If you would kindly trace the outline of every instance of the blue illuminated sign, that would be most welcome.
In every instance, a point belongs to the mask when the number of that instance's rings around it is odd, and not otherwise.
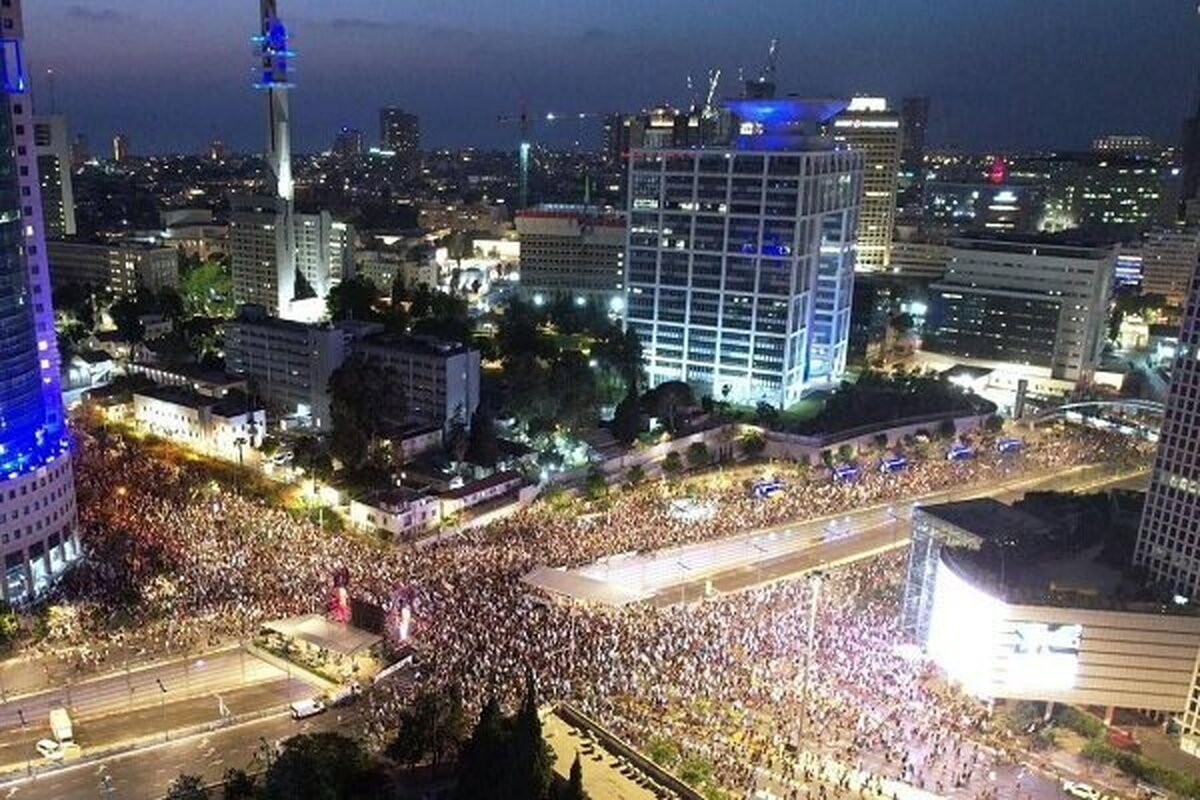
[[[28,90],[28,86],[23,66],[20,41],[11,39],[0,39],[0,70],[2,74],[3,89],[6,94],[24,94]]]
[[[997,443],[997,450],[1002,453],[1020,452],[1023,448],[1023,440],[1016,438],[1002,438]]]
[[[967,460],[973,458],[974,454],[974,449],[965,445],[956,445],[947,450],[947,460],[954,461]]]
[[[833,476],[836,481],[843,482],[853,481],[859,475],[859,470],[857,466],[846,462],[835,467],[833,471]]]
[[[906,470],[908,463],[907,459],[901,456],[894,456],[881,460],[880,465],[880,471],[884,473],[894,473]]]

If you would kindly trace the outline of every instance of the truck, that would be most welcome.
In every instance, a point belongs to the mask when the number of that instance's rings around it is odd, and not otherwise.
[[[49,720],[52,733],[55,739],[60,745],[65,746],[73,744],[73,727],[67,709],[59,707],[50,710],[49,715]]]

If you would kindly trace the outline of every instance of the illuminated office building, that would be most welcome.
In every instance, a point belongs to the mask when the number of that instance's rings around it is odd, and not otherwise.
[[[1143,513],[1136,550],[1136,561],[1148,569],[1152,578],[1170,585],[1178,594],[1200,600],[1200,551],[1197,540],[1200,517],[1200,453],[1196,450],[1200,437],[1200,410],[1196,399],[1200,390],[1200,288],[1194,280],[1187,304],[1171,373],[1171,378],[1150,487]]]
[[[0,67],[6,101],[0,111],[0,232],[0,550],[4,558],[4,577],[0,586],[4,599],[13,605],[27,602],[46,590],[79,555],[72,467],[62,408],[59,367],[45,247],[31,99],[21,58],[23,34],[20,0],[11,0],[0,5]]]
[[[885,99],[859,97],[852,100],[846,110],[833,120],[834,139],[864,153],[862,200],[859,208],[855,263],[856,270],[866,272],[886,269],[889,265],[896,209],[901,152],[901,116],[889,109]]]
[[[844,368],[848,349],[854,258],[853,247],[862,182],[863,154],[838,145],[819,130],[847,106],[844,101],[783,98],[727,100],[738,133],[722,144],[687,148],[634,148],[629,155],[627,217],[629,228],[625,261],[626,325],[640,337],[651,385],[678,379],[694,385],[699,393],[738,403],[791,406],[811,390],[837,383]]]
[[[1142,291],[1147,294],[1162,295],[1172,307],[1182,308],[1186,302],[1194,273],[1200,260],[1200,227],[1179,225],[1152,229],[1141,244],[1142,266]]]

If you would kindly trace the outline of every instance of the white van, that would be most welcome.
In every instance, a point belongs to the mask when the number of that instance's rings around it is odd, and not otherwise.
[[[322,713],[326,710],[325,704],[319,699],[305,699],[296,701],[290,704],[291,715],[294,720],[299,720],[318,715]]]

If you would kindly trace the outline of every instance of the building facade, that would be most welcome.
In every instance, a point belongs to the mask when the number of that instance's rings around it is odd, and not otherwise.
[[[888,108],[884,98],[859,98],[852,100],[848,108],[833,120],[833,133],[835,140],[863,153],[862,197],[859,208],[855,247],[855,269],[864,272],[884,270],[889,266],[896,210],[902,143],[901,116]]]
[[[232,197],[229,230],[229,246],[235,303],[264,306],[272,316],[310,323],[324,316],[324,300],[330,289],[353,272],[354,244],[354,227],[333,220],[329,212],[295,213],[283,199],[260,196]],[[280,235],[280,226],[290,226],[290,235]]]
[[[47,241],[47,247],[52,285],[59,287],[74,284],[109,290],[116,296],[130,296],[140,288],[155,292],[165,288],[177,289],[179,285],[179,251],[172,247],[161,247],[138,241],[126,241],[114,243],[95,243],[61,240]]]
[[[197,451],[229,460],[243,462],[249,450],[260,448],[267,429],[266,410],[249,401],[246,395],[236,392],[219,399],[175,387],[160,387],[137,392],[133,396],[134,421],[138,428],[148,433],[175,441]]]
[[[0,26],[3,30],[2,48],[4,101],[0,106],[0,350],[0,477],[0,551],[4,558],[4,576],[0,588],[6,602],[18,606],[40,595],[80,556],[72,463],[63,414],[58,357],[46,253],[31,98],[22,65],[23,26],[20,0],[0,4]]]
[[[34,121],[34,135],[41,186],[45,232],[47,239],[53,239],[76,235],[76,225],[70,143],[66,117],[60,114],[37,116]]]
[[[385,107],[380,110],[380,140],[383,149],[407,158],[414,158],[420,153],[420,128],[418,116],[407,112],[397,107]]]
[[[294,418],[319,430],[328,430],[330,426],[328,379],[344,361],[349,351],[352,331],[330,325],[307,324],[270,317],[261,306],[240,307],[238,316],[224,325],[224,342],[226,366],[228,372],[246,377],[279,418]]]
[[[520,287],[525,296],[551,298],[557,295],[567,295],[600,303],[606,309],[620,312],[624,302],[624,266],[626,227],[623,216],[577,206],[546,206],[517,212],[515,221],[520,243]]]
[[[1176,225],[1168,227],[1155,228],[1147,234],[1140,248],[1142,259],[1142,289],[1144,293],[1162,295],[1171,306],[1182,309],[1187,300],[1193,276],[1200,261],[1200,227]]]
[[[1101,357],[1115,265],[1114,248],[1075,247],[1034,240],[1006,239],[953,239],[944,277],[930,286],[931,306],[924,349],[962,359],[1048,370],[1049,378],[1077,383],[1089,380]]]
[[[1186,307],[1171,372],[1171,378],[1152,476],[1141,523],[1136,551],[1136,560],[1148,569],[1154,578],[1170,585],[1180,594],[1194,599],[1200,597],[1200,528],[1200,453],[1196,450],[1200,437],[1200,359],[1200,287],[1194,285]]]
[[[380,334],[356,339],[352,345],[354,355],[365,359],[389,374],[405,394],[406,423],[445,427],[456,420],[468,426],[480,402],[480,352],[458,344],[422,337]]]
[[[844,368],[848,349],[857,209],[862,183],[862,154],[839,148],[815,131],[846,104],[785,100],[730,100],[732,113],[739,119],[738,136],[726,145],[683,150],[632,150],[628,174],[626,277],[626,324],[641,340],[651,385],[678,379],[694,385],[699,393],[739,403],[791,406],[808,391],[837,382]]]

